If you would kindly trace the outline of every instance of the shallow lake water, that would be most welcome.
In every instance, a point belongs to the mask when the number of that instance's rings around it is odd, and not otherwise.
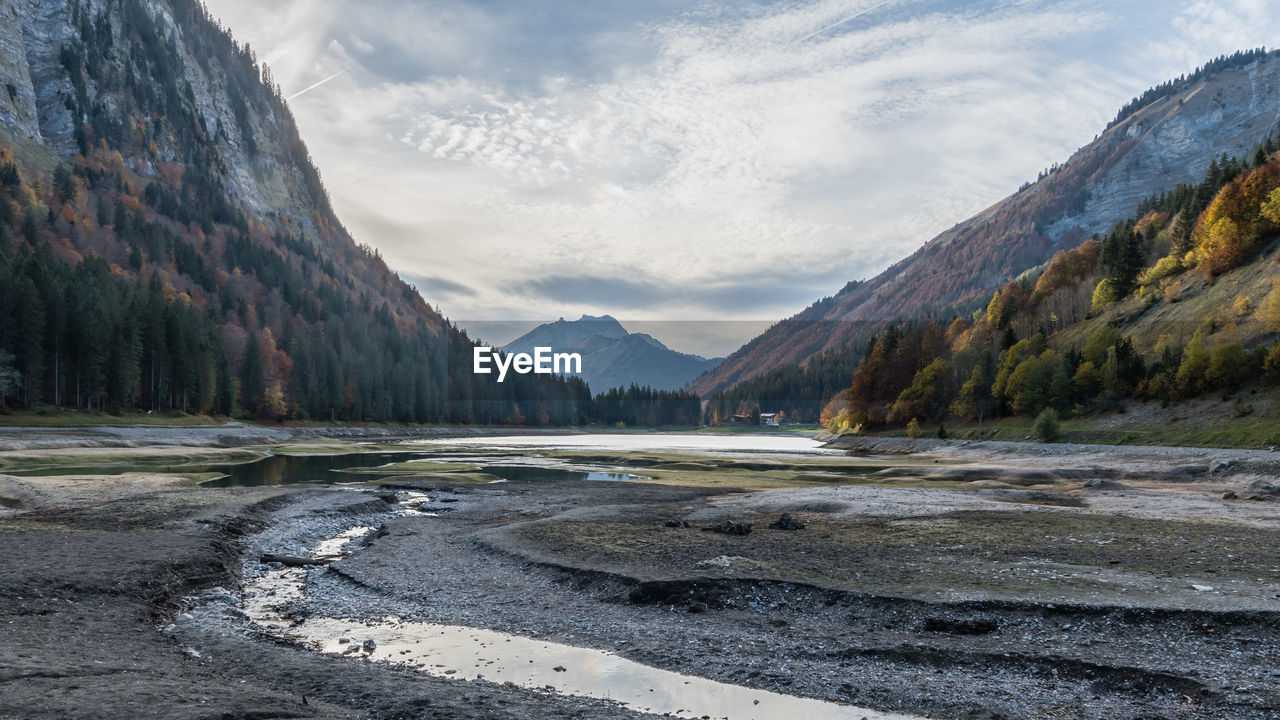
[[[357,453],[339,455],[269,456],[254,462],[226,466],[216,469],[226,475],[201,484],[207,487],[221,487],[279,485],[301,483],[351,483],[368,482],[384,476],[370,470],[395,463],[413,460],[456,460],[431,453],[406,451]],[[643,476],[617,471],[580,470],[531,464],[477,465],[472,471],[488,473],[509,482],[538,482],[572,480],[603,481],[643,480]],[[389,468],[384,475],[410,474]]]
[[[765,454],[774,457],[810,458],[839,452],[822,448],[819,441],[795,434],[599,433],[567,435],[551,434],[474,437],[404,442],[402,450],[383,450],[326,455],[270,455],[248,462],[176,465],[160,459],[93,465],[62,466],[10,471],[19,476],[113,475],[131,472],[177,473],[221,473],[220,477],[201,483],[206,487],[264,486],[303,483],[364,483],[380,477],[371,469],[411,460],[431,460],[467,463],[476,471],[489,473],[511,483],[566,480],[609,481],[645,480],[644,476],[613,467],[567,468],[536,456],[539,451],[583,449],[610,452],[693,452],[718,455]],[[398,470],[388,469],[386,475],[398,474]]]
[[[473,437],[414,441],[405,444],[510,449],[583,449],[625,452],[630,451],[688,451],[736,453],[740,452],[795,454],[808,456],[841,452],[824,449],[821,442],[809,436],[780,432],[774,433],[613,433],[547,434]]]

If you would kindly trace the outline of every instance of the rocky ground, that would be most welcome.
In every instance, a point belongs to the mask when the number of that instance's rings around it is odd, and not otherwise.
[[[170,482],[139,476],[128,493],[118,482],[114,500],[87,502],[72,497],[56,503],[57,491],[47,491],[40,509],[0,513],[0,628],[0,718],[194,718],[239,719],[260,718],[616,718],[630,715],[607,703],[542,695],[500,686],[477,687],[418,675],[401,669],[323,656],[259,636],[245,623],[224,632],[192,630],[181,620],[168,634],[162,630],[179,617],[190,594],[237,586],[247,539],[269,527],[273,515],[307,497],[346,496],[317,490],[174,488]]]
[[[358,524],[381,530],[338,562],[309,569],[305,599],[289,608],[292,617],[401,618],[487,628],[611,651],[639,662],[737,684],[935,718],[1272,718],[1280,704],[1280,506],[1268,484],[1277,477],[1269,456],[1056,448],[1047,462],[1041,445],[1018,448],[991,443],[976,449],[954,444],[926,448],[934,459],[803,487],[747,493],[703,482],[720,460],[700,457],[688,486],[674,473],[649,473],[665,484],[578,482],[448,484],[432,479],[396,478],[380,489],[193,489],[162,475],[118,478],[107,501],[95,500],[75,478],[29,490],[39,479],[0,478],[0,493],[12,507],[0,515],[0,599],[9,632],[0,635],[0,717],[628,717],[618,706],[492,684],[442,679],[370,662],[321,654],[260,633],[236,607],[238,580],[267,571],[262,554],[305,555],[317,542]],[[434,516],[396,516],[412,491],[427,492]],[[784,512],[804,529],[772,529]],[[19,482],[35,500],[16,500]]]

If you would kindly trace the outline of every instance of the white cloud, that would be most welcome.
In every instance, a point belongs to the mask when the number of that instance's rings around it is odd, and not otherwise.
[[[983,5],[936,0],[782,2],[762,5],[706,4],[693,11],[615,11],[580,27],[539,27],[548,37],[529,37],[536,10],[518,2],[479,9],[465,3],[419,4],[387,0],[354,9],[341,2],[212,0],[209,6],[269,58],[287,95],[349,67],[350,72],[299,98],[293,107],[346,225],[407,274],[450,278],[474,292],[430,296],[454,318],[501,320],[619,311],[638,321],[697,317],[774,319],[887,266],[943,229],[987,206],[1091,138],[1127,98],[1216,54],[1248,46],[1278,27],[1273,12],[1264,1],[1188,2],[1170,16],[1164,3],[1113,4],[1099,0],[1031,0]],[[609,292],[567,308],[528,281],[563,276],[632,279],[672,290],[641,308],[623,307]],[[758,277],[787,277],[797,292],[759,291]],[[579,5],[565,5],[562,15],[591,14]]]

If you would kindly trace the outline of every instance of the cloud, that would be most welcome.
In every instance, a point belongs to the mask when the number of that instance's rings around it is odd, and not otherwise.
[[[450,299],[470,297],[476,295],[476,290],[467,285],[444,278],[410,273],[401,273],[402,279],[416,287],[421,294],[428,297],[444,296]]]
[[[435,278],[418,286],[452,317],[509,321],[608,312],[640,322],[693,317],[729,320],[785,317],[850,280],[871,276],[943,230],[988,206],[1092,138],[1127,99],[1220,53],[1261,44],[1280,28],[1277,12],[1262,0],[1110,3],[1103,0],[1028,0],[982,3],[935,0],[788,0],[754,3],[602,0],[598,3],[371,0],[358,6],[340,0],[210,0],[210,9],[267,58],[287,95],[347,70],[296,99],[293,109],[345,224],[407,277]]]

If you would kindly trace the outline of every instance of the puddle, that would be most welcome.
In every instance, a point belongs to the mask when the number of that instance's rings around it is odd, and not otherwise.
[[[650,667],[606,652],[546,642],[489,630],[411,622],[389,617],[372,625],[350,620],[317,618],[290,629],[288,634],[331,654],[351,654],[410,667],[429,674],[458,680],[506,683],[563,694],[613,700],[639,711],[688,718],[710,717],[743,720],[802,718],[809,720],[920,720],[912,716],[883,713],[856,707],[742,687]],[[363,650],[368,639],[375,643],[373,652]]]
[[[201,484],[206,487],[225,487],[279,485],[302,483],[346,483],[367,482],[377,479],[377,475],[359,471],[404,461],[429,458],[430,454],[411,452],[369,452],[332,455],[272,455],[257,461],[224,467],[217,470],[226,473],[221,477]],[[388,475],[397,474],[389,469]]]
[[[312,552],[313,558],[331,560],[340,558],[346,554],[345,549],[348,544],[355,540],[363,537],[377,529],[372,526],[357,526],[337,535],[318,544]]]
[[[729,684],[644,665],[604,651],[561,644],[484,629],[408,621],[393,616],[367,622],[339,618],[311,617],[300,623],[286,613],[289,606],[304,599],[308,569],[287,568],[269,571],[245,584],[243,607],[248,618],[265,632],[307,644],[322,652],[396,664],[428,674],[460,681],[508,683],[532,690],[616,701],[636,711],[685,718],[723,718],[729,720],[774,720],[798,718],[809,720],[924,720],[918,716],[889,713]],[[334,560],[349,552],[353,542],[375,530],[370,525],[351,528],[314,546],[312,557]]]
[[[270,456],[258,461],[219,468],[225,475],[202,484],[207,487],[226,487],[293,484],[298,483],[362,483],[377,479],[379,475],[367,470],[406,461],[424,459],[455,462],[456,458],[442,458],[435,453],[410,451],[357,453],[338,455]],[[511,482],[542,482],[572,480],[607,481],[644,480],[643,476],[617,471],[574,470],[535,464],[495,464],[476,467],[468,472],[485,472]],[[388,467],[386,476],[413,474],[413,472]],[[449,471],[438,471],[436,475],[447,476]]]

